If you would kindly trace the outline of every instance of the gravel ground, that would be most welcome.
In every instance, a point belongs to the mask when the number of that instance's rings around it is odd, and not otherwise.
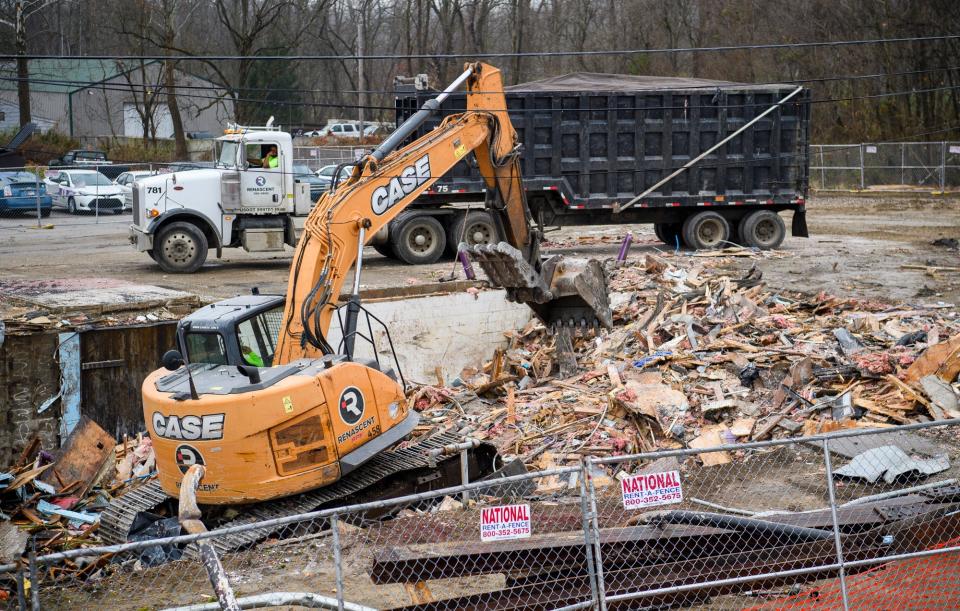
[[[781,247],[782,256],[766,259],[758,264],[771,286],[898,301],[956,301],[960,296],[960,275],[952,271],[930,275],[923,270],[902,269],[902,265],[960,266],[957,250],[930,245],[937,238],[960,238],[960,198],[914,194],[847,194],[814,196],[807,207],[811,238],[788,238]],[[92,277],[111,277],[195,292],[205,297],[220,298],[247,292],[251,286],[259,286],[263,292],[284,292],[291,254],[250,254],[238,249],[225,249],[223,259],[211,259],[198,273],[190,275],[165,274],[145,254],[135,252],[127,242],[128,215],[103,217],[101,224],[92,216],[73,217],[56,210],[48,220],[53,228],[37,230],[35,221],[24,217],[0,219],[0,273],[5,280]],[[549,234],[550,242],[544,251],[602,257],[615,256],[618,238],[630,229],[638,238],[632,254],[666,247],[654,238],[651,225],[622,226],[571,227]],[[383,257],[368,247],[363,285],[370,288],[406,286],[438,281],[456,268],[451,260],[425,266],[411,266]]]

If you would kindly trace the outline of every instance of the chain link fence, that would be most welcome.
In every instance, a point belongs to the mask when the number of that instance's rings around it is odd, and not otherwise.
[[[355,162],[376,145],[358,145],[352,146],[307,146],[297,145],[293,146],[294,165],[305,166],[315,173],[325,167]]]
[[[575,609],[579,608],[820,609],[874,608],[879,599],[886,608],[957,608],[960,603],[960,419],[882,429],[845,431],[812,437],[598,458],[586,456],[576,465],[270,520],[217,528],[217,517],[206,518],[210,533],[177,537],[176,517],[156,522],[134,542],[25,557],[19,564],[0,567],[0,584],[10,595],[6,608],[220,609],[197,549],[197,541],[209,541],[217,551],[237,608],[287,605],[335,609]],[[43,541],[43,530],[34,528],[33,540]]]
[[[960,188],[960,142],[914,142],[910,143],[868,143],[844,145],[811,145],[810,186],[817,191],[873,189],[891,191],[931,190],[942,191]]]

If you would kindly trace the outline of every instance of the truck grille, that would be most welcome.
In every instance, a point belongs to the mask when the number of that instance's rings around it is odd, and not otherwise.
[[[120,199],[112,198],[98,198],[91,201],[90,206],[91,210],[116,210],[122,208],[122,202]]]
[[[132,198],[133,224],[139,226],[140,226],[143,214],[141,205],[140,192],[139,188],[134,187],[132,191]]]

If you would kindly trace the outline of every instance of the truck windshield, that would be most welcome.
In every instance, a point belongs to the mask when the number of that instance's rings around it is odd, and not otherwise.
[[[217,151],[217,166],[235,168],[237,164],[237,152],[238,154],[239,143],[234,141],[216,141]]]

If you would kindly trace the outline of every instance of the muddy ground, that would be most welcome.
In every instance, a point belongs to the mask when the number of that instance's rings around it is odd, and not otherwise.
[[[903,269],[902,265],[927,265],[957,267],[960,263],[957,250],[930,245],[936,238],[960,238],[960,197],[913,194],[854,194],[814,196],[807,207],[811,238],[787,238],[778,256],[756,262],[772,287],[822,291],[893,301],[957,301],[960,297],[960,274],[952,271],[930,276],[922,270]],[[220,298],[248,292],[253,285],[265,292],[285,292],[291,254],[250,254],[237,249],[226,249],[222,259],[211,258],[199,273],[188,275],[164,274],[145,254],[133,251],[126,238],[130,215],[103,217],[98,225],[92,216],[73,217],[57,210],[50,219],[51,229],[35,229],[35,221],[25,218],[0,219],[0,278],[14,280],[91,277],[110,277],[194,292],[208,298]],[[628,226],[572,227],[549,233],[545,251],[604,257],[616,255],[618,238],[630,229],[638,238],[632,254],[666,247],[655,239],[650,225]],[[363,283],[368,289],[433,283],[455,272],[460,279],[464,276],[451,261],[414,267],[383,257],[368,247]]]

